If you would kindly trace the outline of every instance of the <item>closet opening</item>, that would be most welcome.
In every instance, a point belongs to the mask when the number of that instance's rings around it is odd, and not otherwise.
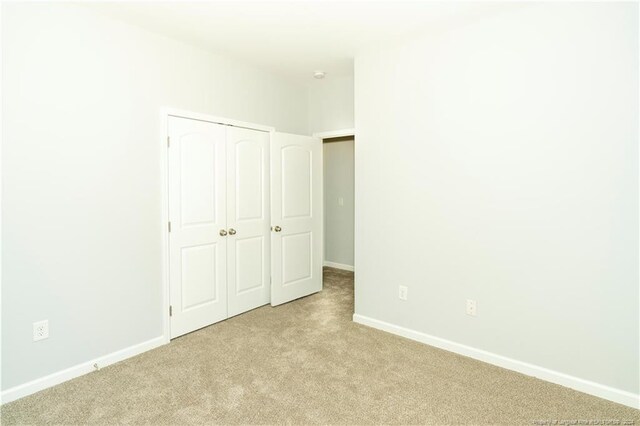
[[[272,127],[198,113],[167,108],[163,110],[162,161],[163,200],[162,204],[163,276],[163,304],[162,315],[165,342],[175,338],[267,304],[275,306],[321,291],[323,274],[322,229],[323,204],[322,193],[322,140],[317,137],[278,132]]]

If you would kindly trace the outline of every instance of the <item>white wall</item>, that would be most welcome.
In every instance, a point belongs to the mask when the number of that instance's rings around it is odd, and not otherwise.
[[[540,3],[472,22],[439,34],[428,34],[402,42],[370,47],[358,55],[355,62],[356,152],[356,313],[629,392],[639,393],[638,183],[638,5],[633,3]],[[478,317],[465,316],[466,298],[478,300]],[[408,285],[408,301],[398,300],[398,284]]]
[[[309,83],[308,94],[309,99],[308,104],[308,120],[310,133],[347,129],[354,128],[354,80],[353,75],[335,76],[329,73],[324,80],[314,80]]]
[[[324,215],[325,261],[353,267],[354,263],[354,140],[341,140],[323,143],[324,185]],[[342,198],[342,205],[338,202]]]
[[[2,371],[3,390],[161,335],[161,242],[160,131],[159,112],[162,105],[275,126],[280,131],[307,134],[307,89],[291,85],[274,76],[122,23],[97,16],[78,6],[58,4],[3,4],[3,146]],[[48,340],[33,343],[31,323],[48,318],[51,332]]]

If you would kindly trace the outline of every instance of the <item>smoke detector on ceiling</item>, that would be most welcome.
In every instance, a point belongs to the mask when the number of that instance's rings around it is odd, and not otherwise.
[[[314,78],[317,79],[321,79],[325,78],[326,73],[323,71],[315,71],[313,75]]]

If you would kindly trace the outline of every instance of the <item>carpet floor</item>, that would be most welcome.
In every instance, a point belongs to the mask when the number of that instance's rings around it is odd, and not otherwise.
[[[265,306],[176,339],[164,346],[3,406],[1,415],[2,425],[27,424],[306,424],[615,424],[602,421],[640,425],[640,411],[507,370],[353,323],[353,274],[326,267],[323,292],[277,307]]]

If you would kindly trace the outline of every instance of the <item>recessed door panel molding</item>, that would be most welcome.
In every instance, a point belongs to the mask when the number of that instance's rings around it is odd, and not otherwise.
[[[270,251],[265,242],[270,239],[269,182],[269,147],[270,133],[262,131],[229,126],[227,136],[227,226],[229,234],[227,238],[228,257],[227,262],[228,299],[229,317],[269,303],[270,299]]]
[[[180,165],[179,170],[180,175],[176,177],[180,180],[180,227],[209,224],[216,222],[216,169],[211,166],[216,164],[216,145],[212,144],[207,132],[192,132],[181,136],[178,144]]]
[[[271,305],[278,305],[320,291],[322,287],[322,147],[320,139],[309,137],[275,132],[271,138],[271,221],[273,226],[271,234],[272,277],[271,290]]]
[[[235,164],[233,168],[235,170],[236,212],[236,221],[248,220],[265,219],[265,203],[268,201],[265,193],[265,178],[264,161],[266,153],[261,143],[258,143],[254,140],[241,140],[234,144],[235,158]]]
[[[227,317],[226,286],[226,242],[219,232],[226,227],[226,127],[218,124],[178,117],[168,117],[167,128],[170,144],[168,148],[168,218],[170,223],[169,242],[169,285],[171,312],[170,337],[176,337],[203,327]]]
[[[264,263],[266,247],[265,246],[265,236],[258,236],[242,239],[237,239],[235,243],[236,265],[235,263],[236,281],[237,285],[235,287],[236,295],[240,295],[260,288],[264,289],[268,286],[268,282],[265,278],[265,269],[268,265]]]
[[[297,145],[291,145],[283,148],[281,152],[282,178],[282,214],[283,218],[307,218],[311,216],[312,212],[312,186],[313,152]]]
[[[183,247],[181,250],[182,257],[181,268],[181,311],[185,312],[191,309],[195,309],[209,303],[215,303],[217,300],[217,287],[215,270],[216,268],[216,244],[206,244],[193,247]]]
[[[282,285],[286,286],[294,284],[302,280],[312,279],[313,261],[313,240],[311,231],[301,233],[282,236]],[[287,262],[283,262],[286,258]]]

